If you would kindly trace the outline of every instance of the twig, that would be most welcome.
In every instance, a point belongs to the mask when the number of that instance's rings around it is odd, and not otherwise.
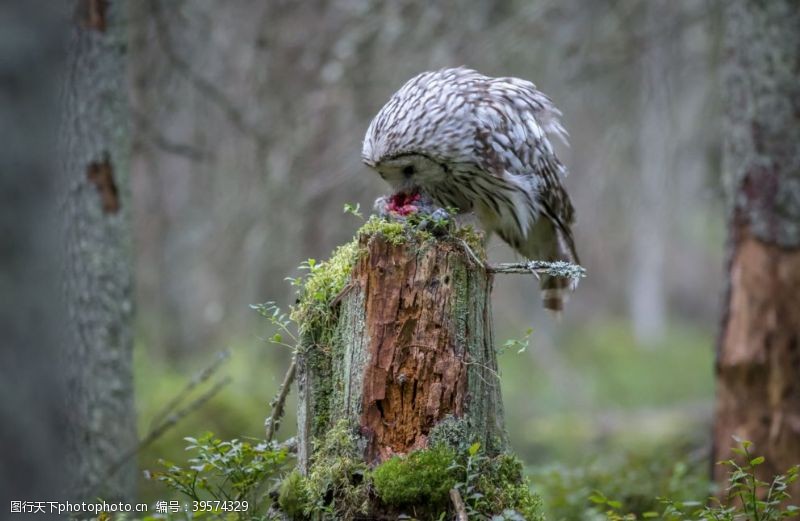
[[[179,409],[166,418],[163,423],[153,429],[132,448],[126,452],[110,466],[103,479],[97,482],[92,488],[96,488],[101,483],[105,481],[119,470],[125,462],[134,457],[142,450],[151,444],[159,438],[166,432],[184,418],[192,412],[201,407],[218,393],[225,385],[229,384],[232,380],[228,375],[215,384],[213,387],[183,408]]]
[[[192,390],[210,378],[230,357],[231,353],[229,349],[218,352],[214,360],[205,368],[196,374],[194,376],[181,391],[154,415],[150,422],[151,428],[159,423],[168,416],[171,411],[176,408],[185,397],[189,395]]]
[[[143,135],[145,141],[149,140],[153,145],[167,153],[182,156],[189,160],[199,162],[205,161],[209,159],[210,153],[189,144],[172,141],[159,132],[154,126],[147,116],[135,109],[129,109],[134,122]]]
[[[467,517],[466,507],[460,493],[456,488],[452,488],[449,493],[452,502],[456,511],[456,521],[468,521],[468,515]]]
[[[265,420],[266,440],[268,443],[272,441],[273,436],[279,427],[284,411],[285,402],[296,373],[296,356],[293,357],[290,365],[286,373],[278,394],[271,403],[272,409],[271,415]]]
[[[558,277],[570,278],[574,280],[586,277],[586,270],[581,266],[561,261],[548,262],[546,261],[528,261],[519,263],[502,263],[494,265],[487,265],[486,271],[490,273],[509,274],[540,274]]]
[[[464,239],[460,239],[460,241],[465,250],[471,258],[478,266],[487,270],[488,272],[489,266],[485,263],[477,256],[469,245]]]

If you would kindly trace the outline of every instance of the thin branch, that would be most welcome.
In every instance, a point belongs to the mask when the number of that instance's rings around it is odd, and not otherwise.
[[[189,160],[197,162],[207,161],[212,154],[206,151],[189,144],[173,141],[166,137],[157,130],[149,119],[143,114],[135,109],[131,109],[131,113],[135,124],[141,132],[145,141],[149,141],[154,146],[167,153],[184,157]]]
[[[164,420],[171,412],[174,409],[189,395],[192,390],[210,378],[230,357],[231,353],[229,348],[219,352],[211,363],[201,371],[194,375],[184,388],[154,415],[150,422],[151,428]]]
[[[286,373],[278,394],[271,403],[272,409],[272,414],[265,420],[266,437],[266,441],[270,442],[280,425],[280,422],[284,414],[285,404],[291,385],[295,377],[296,371],[296,356],[293,357],[290,365]]]
[[[487,272],[499,274],[525,274],[546,275],[558,277],[569,278],[576,280],[586,277],[586,270],[581,266],[561,261],[547,262],[549,261],[529,261],[517,263],[503,263],[487,266]]]
[[[462,498],[460,492],[456,488],[452,488],[449,493],[452,502],[456,512],[456,521],[468,521],[468,517],[465,504]]]
[[[98,481],[92,488],[93,489],[116,473],[126,462],[134,457],[142,450],[154,442],[175,425],[189,414],[201,407],[217,394],[223,387],[232,381],[231,377],[227,376],[217,382],[213,387],[186,406],[178,410],[165,419],[165,421],[153,429],[132,448],[126,452],[110,466],[103,479]]]

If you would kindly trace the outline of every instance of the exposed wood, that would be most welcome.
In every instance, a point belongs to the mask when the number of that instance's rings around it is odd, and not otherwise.
[[[722,346],[717,362],[718,385],[716,419],[714,433],[717,460],[729,457],[728,448],[734,444],[733,435],[753,442],[756,454],[766,456],[766,461],[759,469],[762,479],[766,480],[800,461],[800,250],[790,251],[762,242],[743,228],[738,231],[739,236],[730,270],[731,292],[727,303],[729,318],[721,337]],[[715,478],[719,483],[726,479],[727,468],[715,465]]]

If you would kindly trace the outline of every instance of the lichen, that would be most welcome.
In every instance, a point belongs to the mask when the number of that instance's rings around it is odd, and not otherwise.
[[[468,421],[464,418],[458,418],[451,415],[448,415],[435,425],[430,431],[428,435],[429,444],[432,446],[442,445],[457,450],[462,450],[467,447],[469,438],[470,428]]]

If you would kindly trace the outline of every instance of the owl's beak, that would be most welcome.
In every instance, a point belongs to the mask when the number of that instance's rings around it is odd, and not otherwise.
[[[378,165],[377,164],[376,162],[366,158],[362,158],[362,162],[366,165],[372,168],[374,168]]]

